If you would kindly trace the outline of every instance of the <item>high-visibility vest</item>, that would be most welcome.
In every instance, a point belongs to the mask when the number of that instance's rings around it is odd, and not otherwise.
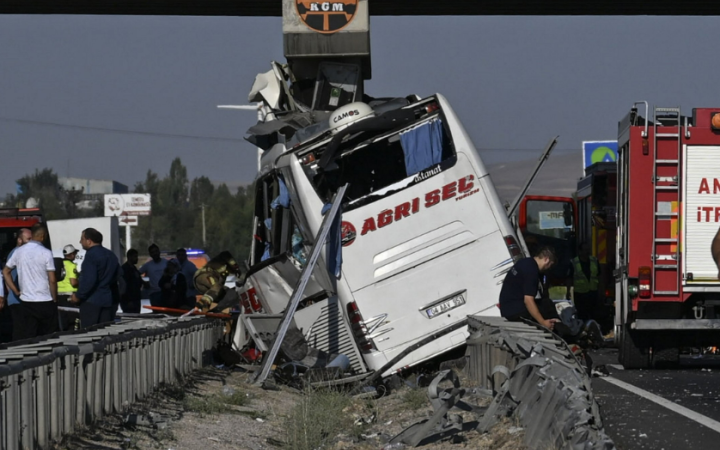
[[[57,283],[58,293],[67,295],[72,293],[77,292],[77,288],[72,286],[69,278],[77,278],[78,276],[76,270],[77,265],[72,261],[65,259],[64,258],[63,262],[65,270],[65,278],[61,281]]]
[[[598,260],[594,257],[590,255],[590,279],[588,280],[582,268],[579,258],[577,257],[572,260],[574,271],[574,280],[573,285],[575,293],[585,293],[598,290],[599,280],[598,276],[599,270]]]

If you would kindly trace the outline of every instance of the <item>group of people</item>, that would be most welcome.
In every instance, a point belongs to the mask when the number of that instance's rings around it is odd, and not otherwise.
[[[224,287],[227,276],[241,272],[230,252],[223,252],[199,269],[189,260],[185,248],[178,249],[173,259],[162,258],[159,247],[153,243],[148,249],[150,259],[138,268],[139,255],[137,249],[128,249],[126,262],[121,266],[114,252],[102,246],[103,236],[97,229],[89,228],[82,230],[79,243],[85,252],[80,268],[76,262],[79,250],[71,244],[64,246],[62,265],[57,266],[51,251],[43,244],[48,239],[45,224],[37,223],[31,229],[23,228],[16,235],[16,245],[8,255],[0,280],[0,309],[8,308],[13,322],[12,341],[28,339],[61,331],[83,328],[114,321],[119,305],[124,314],[140,314],[143,287],[148,288],[150,305],[189,310],[196,307],[202,310],[221,309],[238,302],[235,290]],[[143,282],[143,276],[147,276],[148,282]]]
[[[155,244],[151,244],[148,248],[150,259],[138,269],[138,251],[131,248],[127,253],[127,261],[122,267],[123,275],[127,288],[119,303],[124,313],[140,313],[141,305],[141,293],[143,285],[142,275],[146,275],[149,281],[145,285],[149,290],[149,298],[151,306],[185,309],[191,309],[195,307],[197,291],[194,287],[193,277],[198,269],[187,257],[187,251],[182,247],[175,252],[175,258],[169,260],[161,257],[160,248]]]
[[[31,229],[23,228],[17,234],[16,246],[9,254],[3,270],[2,285],[0,289],[0,308],[9,308],[13,324],[12,340],[23,340],[60,331],[62,324],[58,307],[60,300],[65,305],[71,305],[79,309],[79,319],[82,326],[86,327],[115,319],[113,305],[119,297],[119,264],[114,254],[102,246],[103,235],[95,229],[89,227],[81,232],[80,244],[86,252],[82,267],[82,276],[78,276],[74,261],[77,251],[71,244],[64,248],[64,270],[58,275],[52,252],[43,245],[47,237],[47,230],[44,224],[36,223]]]

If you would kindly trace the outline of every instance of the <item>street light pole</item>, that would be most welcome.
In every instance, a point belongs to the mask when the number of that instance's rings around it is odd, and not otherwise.
[[[201,206],[202,214],[202,232],[203,250],[207,249],[206,248],[206,235],[205,214],[205,207],[204,202]]]

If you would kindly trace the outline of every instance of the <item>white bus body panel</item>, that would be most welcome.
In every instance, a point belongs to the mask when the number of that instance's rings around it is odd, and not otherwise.
[[[358,232],[354,243],[343,248],[343,273],[338,285],[341,299],[355,301],[366,323],[378,317],[385,319],[369,334],[379,351],[364,355],[370,369],[377,370],[413,343],[472,314],[499,316],[498,299],[505,273],[511,268],[512,262],[504,236],[515,234],[485,168],[472,143],[449,105],[438,95],[456,148],[457,162],[453,167],[418,184],[363,207],[343,214],[343,221],[352,223]],[[387,375],[399,368],[418,363],[463,344],[468,336],[465,327],[414,351],[387,371]],[[463,293],[466,304],[431,318],[425,313],[425,308],[455,293]],[[420,199],[417,212],[395,221],[396,206]],[[377,226],[379,215],[388,215],[392,211],[392,222],[362,235],[365,220],[372,218]],[[440,190],[440,202],[426,207],[427,193]],[[460,194],[460,182],[474,185]],[[443,201],[443,188],[448,185],[456,187],[447,190],[447,198]]]

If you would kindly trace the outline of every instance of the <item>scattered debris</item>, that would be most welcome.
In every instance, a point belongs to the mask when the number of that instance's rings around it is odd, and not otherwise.
[[[167,428],[168,417],[155,413],[151,412],[145,415],[131,414],[125,417],[124,422],[126,425],[137,426],[144,426],[153,427],[159,430]]]
[[[390,444],[396,444],[401,443],[413,447],[417,446],[425,440],[440,439],[450,437],[456,433],[463,431],[463,417],[456,414],[448,415],[448,411],[453,408],[480,413],[485,412],[484,408],[470,405],[460,400],[464,395],[466,391],[460,388],[459,378],[453,370],[442,370],[433,380],[427,390],[429,399],[435,411],[430,418],[414,424],[407,428],[403,432],[391,439]],[[444,382],[450,382],[453,386],[439,391],[439,385]]]

